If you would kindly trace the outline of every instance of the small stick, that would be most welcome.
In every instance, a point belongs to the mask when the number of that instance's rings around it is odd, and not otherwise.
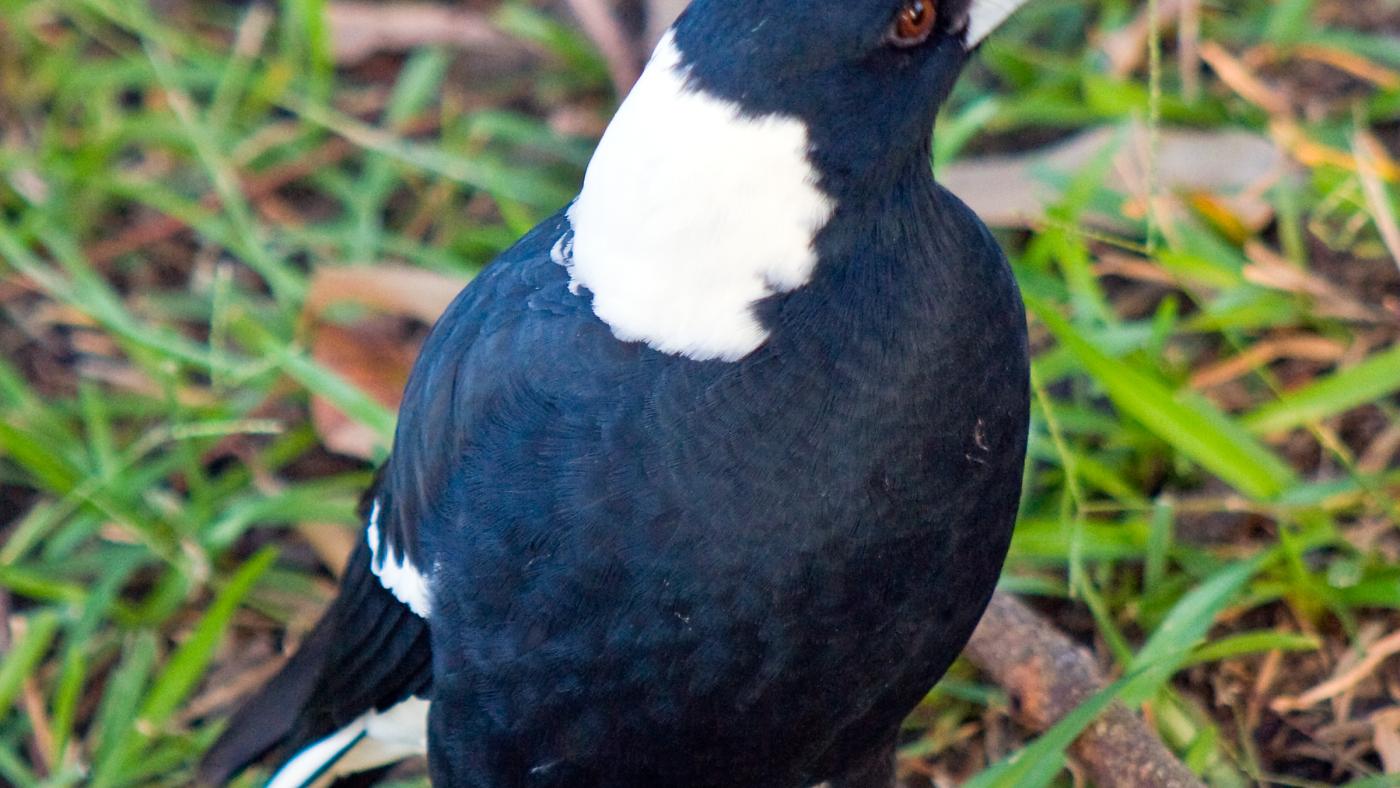
[[[1299,696],[1293,697],[1280,697],[1271,702],[1271,707],[1275,712],[1283,713],[1304,709],[1342,694],[1373,674],[1380,665],[1392,656],[1400,652],[1400,631],[1389,635],[1367,648],[1364,658],[1359,662],[1339,675],[1320,684]]]
[[[625,95],[640,76],[640,57],[630,38],[623,29],[607,0],[568,0],[568,4],[584,32],[595,44],[606,61],[610,75],[619,96]]]
[[[1008,692],[1013,701],[1014,716],[1024,725],[1039,731],[1046,730],[1107,684],[1090,654],[1018,600],[1000,592],[995,595],[965,653],[972,662]],[[1117,701],[1080,735],[1070,752],[1099,788],[1135,788],[1142,785],[1157,788],[1203,788],[1203,784],[1160,740],[1139,717]]]

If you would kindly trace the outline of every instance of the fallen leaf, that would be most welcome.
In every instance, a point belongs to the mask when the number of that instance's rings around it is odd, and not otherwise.
[[[1301,57],[1331,66],[1362,80],[1368,81],[1385,90],[1394,90],[1400,87],[1400,73],[1352,52],[1334,47],[1317,44],[1299,44],[1294,49],[1294,53]]]
[[[304,308],[305,315],[313,319],[319,316],[334,303],[353,303],[387,314],[413,317],[427,324],[435,321],[469,280],[447,276],[423,269],[397,265],[377,265],[373,266],[339,266],[318,268],[312,278]]]
[[[1148,182],[1148,164],[1141,152],[1150,149],[1150,134],[1145,126],[1133,125],[1125,133],[1119,127],[1101,127],[1043,149],[1021,154],[989,156],[956,162],[942,171],[938,180],[970,205],[988,225],[1004,227],[1033,227],[1044,218],[1047,208],[1059,202],[1062,192],[1043,177],[1042,172],[1073,174],[1089,166],[1110,148],[1116,151],[1106,189],[1143,198],[1141,191]],[[1160,132],[1156,178],[1163,193],[1188,195],[1199,201],[1201,194],[1212,194],[1212,203],[1245,226],[1257,230],[1273,218],[1272,206],[1262,197],[1265,187],[1294,172],[1286,154],[1265,137],[1245,131],[1200,131],[1171,129]],[[1098,226],[1121,227],[1119,217],[1091,216],[1085,218]]]
[[[340,577],[359,538],[359,531],[347,528],[338,523],[316,522],[301,522],[296,526],[299,533],[334,576]]]
[[[388,408],[397,409],[424,334],[420,327],[434,322],[467,281],[424,270],[402,266],[324,267],[314,274],[303,313],[313,357]],[[366,459],[373,457],[380,444],[375,430],[352,420],[324,398],[313,396],[311,404],[312,423],[325,446],[336,453]],[[326,309],[337,304],[353,304],[369,310],[372,314],[347,324],[331,322],[325,316]]]
[[[395,407],[406,383],[416,351],[416,346],[403,346],[387,335],[396,328],[393,321],[364,321],[350,326],[322,325],[315,330],[312,341],[312,353],[317,362],[334,371],[387,407]],[[352,420],[324,398],[313,397],[311,403],[312,423],[326,447],[337,453],[367,459],[372,457],[381,444],[378,434],[373,428]]]

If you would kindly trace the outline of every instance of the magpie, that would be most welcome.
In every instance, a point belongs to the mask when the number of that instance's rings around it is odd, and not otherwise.
[[[935,182],[929,162],[933,122],[971,51],[1025,0],[696,0],[667,33],[600,141],[575,201],[524,236],[462,291],[427,338],[405,392],[391,455],[364,498],[363,529],[333,604],[278,675],[236,713],[201,765],[202,782],[219,785],[259,759],[278,758],[272,788],[320,784],[426,752],[434,785],[467,788],[578,786],[890,786],[899,727],[965,645],[997,582],[1017,510],[1028,431],[1028,355],[1024,305],[1001,249],[971,210]]]

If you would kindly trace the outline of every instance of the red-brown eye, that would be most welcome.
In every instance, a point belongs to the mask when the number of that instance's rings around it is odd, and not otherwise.
[[[897,14],[891,34],[891,42],[898,46],[911,47],[924,43],[929,37],[936,23],[937,16],[934,0],[907,0],[904,6]]]

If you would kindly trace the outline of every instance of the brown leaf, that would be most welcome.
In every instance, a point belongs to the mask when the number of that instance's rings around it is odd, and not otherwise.
[[[988,225],[1004,227],[1034,227],[1044,218],[1047,208],[1061,200],[1060,190],[1046,181],[1041,172],[1072,175],[1092,165],[1106,151],[1113,150],[1113,160],[1105,188],[1131,196],[1138,203],[1145,204],[1151,134],[1143,126],[1133,126],[1125,133],[1117,127],[1097,128],[1041,150],[1021,154],[993,156],[956,162],[940,173],[940,182],[969,204]],[[1220,131],[1164,130],[1160,135],[1157,157],[1157,179],[1164,194],[1182,194],[1199,200],[1202,195],[1213,195],[1212,203],[1246,228],[1257,230],[1273,218],[1271,205],[1261,197],[1266,187],[1292,172],[1286,155],[1268,139],[1245,131]],[[1122,221],[1116,216],[1091,216],[1086,218],[1098,226],[1119,227]]]
[[[307,542],[320,560],[336,577],[340,577],[359,538],[359,531],[345,527],[338,523],[316,522],[303,522],[296,525],[303,540]]]
[[[1260,242],[1250,242],[1244,247],[1249,263],[1242,272],[1246,281],[1259,286],[1310,297],[1318,314],[1350,321],[1384,323],[1391,322],[1387,315],[1357,300],[1341,287],[1321,276],[1294,265],[1275,251]]]
[[[318,363],[336,372],[386,407],[396,408],[416,354],[417,346],[407,346],[393,339],[396,323],[382,318],[344,326],[329,324],[318,327],[313,333],[312,353]],[[324,398],[313,397],[311,404],[312,422],[325,445],[337,453],[369,459],[380,445],[378,434],[371,428],[350,419]]]
[[[394,265],[344,266],[318,268],[313,276],[305,305],[305,313],[314,319],[334,303],[354,303],[386,314],[412,317],[426,323],[434,322],[469,279],[447,276],[423,269]]]
[[[1367,205],[1382,239],[1394,262],[1400,267],[1400,224],[1380,172],[1387,164],[1392,171],[1396,166],[1380,141],[1369,130],[1359,129],[1354,136],[1353,143],[1358,176],[1361,182]]]
[[[401,266],[370,267],[330,267],[319,269],[313,276],[304,311],[313,357],[386,407],[396,410],[421,342],[423,331],[413,329],[434,321],[467,282],[425,270]],[[311,404],[312,422],[324,444],[334,452],[361,458],[371,458],[380,444],[377,434],[368,427],[353,421],[323,398],[313,397]],[[364,307],[374,313],[347,325],[324,320],[325,311],[332,305],[348,303]]]

